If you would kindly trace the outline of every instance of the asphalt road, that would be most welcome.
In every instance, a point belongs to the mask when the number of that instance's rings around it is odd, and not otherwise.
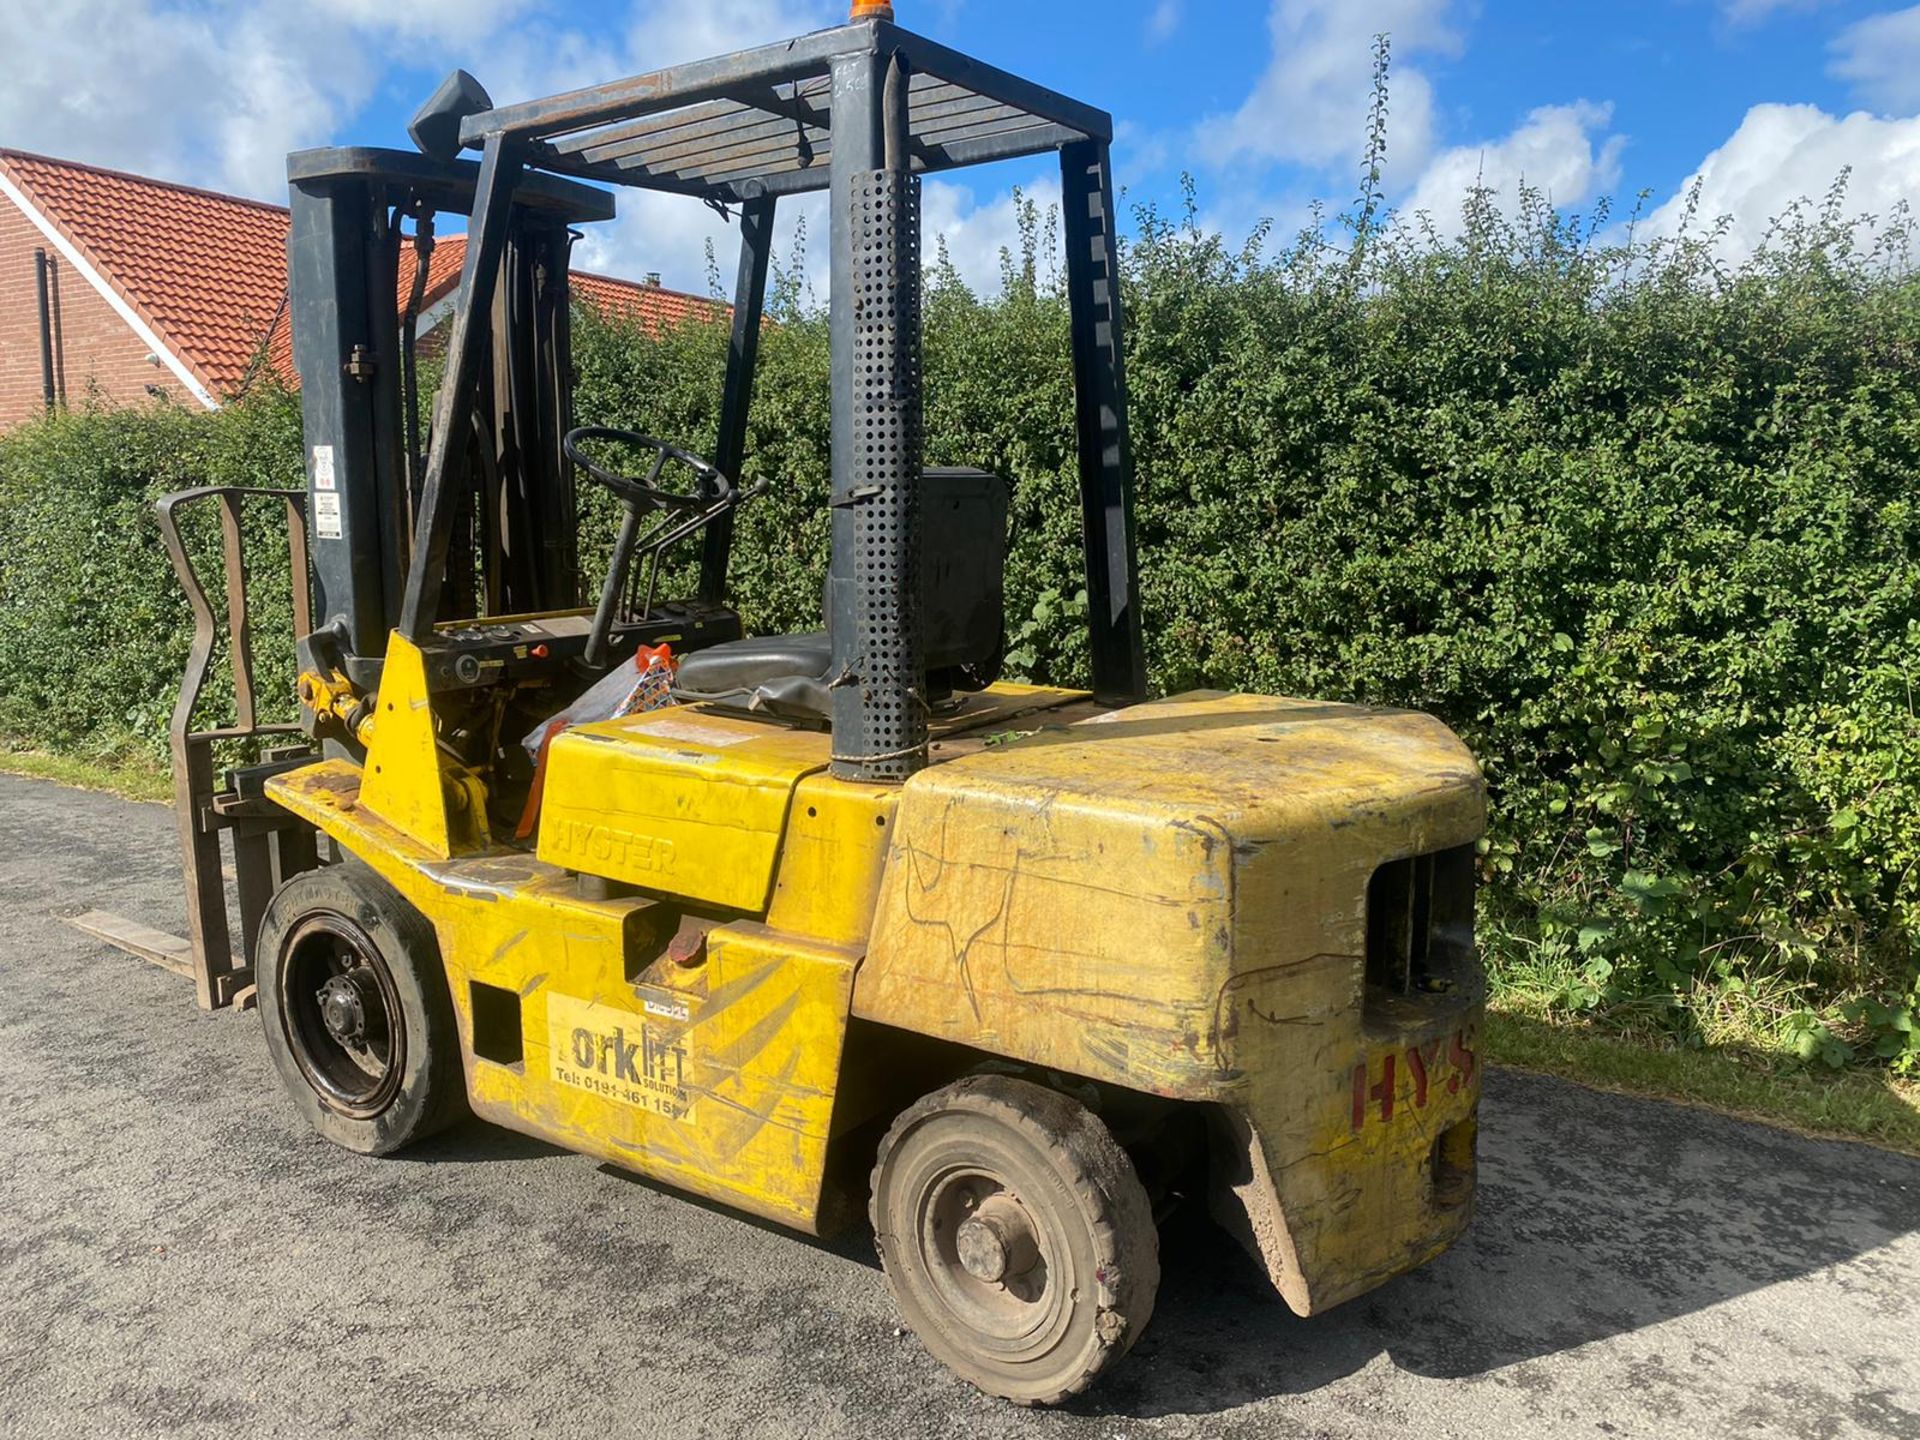
[[[56,917],[93,905],[177,931],[182,921],[169,812],[0,776],[0,1434],[25,1437],[164,1435],[387,1436],[1256,1436],[1920,1436],[1920,1162],[1513,1073],[1490,1074],[1482,1121],[1481,1211],[1469,1238],[1429,1268],[1311,1322],[1294,1319],[1230,1246],[1196,1223],[1168,1236],[1161,1303],[1147,1336],[1106,1387],[1063,1412],[1026,1412],[985,1398],[949,1376],[900,1331],[866,1239],[825,1247],[687,1200],[563,1152],[472,1123],[403,1157],[369,1161],[329,1147],[300,1127],[276,1086],[253,1015],[201,1015],[183,981],[88,941]]]

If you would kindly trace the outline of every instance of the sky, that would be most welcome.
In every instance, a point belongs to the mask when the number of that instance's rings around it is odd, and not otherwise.
[[[1758,244],[1770,219],[1800,197],[1820,197],[1849,166],[1849,209],[1882,215],[1920,193],[1920,4],[1902,8],[1882,0],[1010,0],[895,0],[900,23],[1113,113],[1116,123],[1115,169],[1128,201],[1179,211],[1183,175],[1193,178],[1202,221],[1238,242],[1264,217],[1288,231],[1307,221],[1314,201],[1347,204],[1358,188],[1374,34],[1390,36],[1394,58],[1385,186],[1390,204],[1452,227],[1465,191],[1481,182],[1509,202],[1524,181],[1567,211],[1588,214],[1603,195],[1623,214],[1646,191],[1647,227],[1666,234],[1681,225],[1686,191],[1700,181],[1703,214],[1731,217],[1723,245],[1736,260]],[[405,122],[449,68],[466,67],[501,104],[785,37],[845,19],[846,0],[5,0],[0,5],[0,144],[268,199],[283,201],[285,152],[328,143],[405,145]],[[924,203],[929,254],[938,239],[973,283],[990,291],[1014,234],[1016,190],[1047,204],[1060,190],[1052,162],[1033,158],[929,179]],[[705,290],[707,240],[720,242],[723,272],[733,268],[725,223],[694,201],[624,191],[619,220],[590,232],[576,258],[583,268]],[[824,234],[821,201],[783,202],[783,254],[822,285],[820,244],[801,249],[795,223]]]

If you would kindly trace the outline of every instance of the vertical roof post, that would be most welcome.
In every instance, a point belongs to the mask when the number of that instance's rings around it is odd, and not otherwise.
[[[717,470],[739,485],[761,337],[776,201],[775,196],[765,195],[747,199],[740,210],[741,244],[729,354],[714,461]],[[701,599],[716,604],[724,602],[734,525],[733,511],[728,511],[709,524],[704,542],[700,588]]]
[[[927,764],[928,732],[918,578],[922,437],[919,186],[900,144],[907,90],[903,56],[859,52],[836,60],[833,67],[832,246],[832,499],[833,549],[828,618],[832,644],[832,774],[845,779],[880,782],[904,780]]]
[[[1093,682],[1097,698],[1108,704],[1127,704],[1146,697],[1147,680],[1138,596],[1133,509],[1134,473],[1124,361],[1124,333],[1109,145],[1086,140],[1062,147],[1063,201],[1075,387]]]
[[[454,319],[398,630],[415,643],[429,635],[437,619],[452,533],[455,494],[469,442],[478,376],[489,345],[493,302],[506,243],[513,193],[522,162],[503,135],[495,132],[485,140]]]

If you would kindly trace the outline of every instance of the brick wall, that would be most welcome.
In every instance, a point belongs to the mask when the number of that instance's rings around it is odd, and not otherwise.
[[[54,249],[40,230],[7,198],[0,194],[0,430],[42,413],[42,372],[34,262],[35,247],[44,248],[52,261],[57,382],[63,371],[67,403],[79,407],[94,393],[108,404],[133,404],[149,400],[154,389],[191,405],[198,404],[165,366],[148,361],[149,347],[130,329],[101,294]]]

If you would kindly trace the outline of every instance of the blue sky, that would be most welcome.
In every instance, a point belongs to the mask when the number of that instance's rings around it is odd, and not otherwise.
[[[1205,220],[1238,239],[1262,215],[1293,226],[1316,198],[1343,203],[1356,187],[1372,33],[1393,36],[1396,75],[1387,180],[1392,201],[1449,221],[1466,187],[1481,180],[1509,197],[1524,178],[1571,210],[1647,190],[1655,229],[1678,224],[1678,194],[1701,178],[1708,212],[1733,216],[1728,249],[1750,250],[1770,217],[1798,196],[1823,192],[1843,165],[1852,165],[1855,208],[1882,213],[1920,188],[1920,9],[1871,0],[1531,0],[898,0],[901,22],[1111,110],[1119,123],[1118,171],[1132,198],[1177,205],[1182,172],[1196,177]],[[0,8],[0,143],[277,199],[286,149],[326,143],[402,143],[406,117],[447,67],[465,64],[504,102],[831,24],[846,12],[837,0],[48,0]],[[998,247],[1012,236],[1011,188],[1051,198],[1049,167],[1029,160],[944,178],[928,187],[927,219],[971,277],[990,285]],[[671,282],[699,289],[716,223],[694,203],[634,196],[616,225],[587,244],[585,263],[617,274],[659,269]]]

